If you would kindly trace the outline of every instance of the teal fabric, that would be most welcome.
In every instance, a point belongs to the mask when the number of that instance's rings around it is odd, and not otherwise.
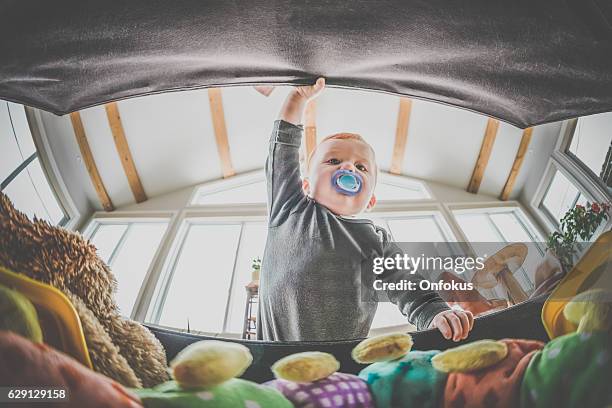
[[[400,359],[388,362],[375,363],[367,367],[360,372],[359,376],[367,382],[373,395],[377,408],[418,407],[427,408],[440,406],[446,380],[446,374],[435,370],[430,361],[440,351],[413,351]]]
[[[151,389],[132,389],[141,399],[146,408],[292,408],[293,406],[281,393],[274,389],[241,379],[232,379],[214,387],[204,390],[183,390],[174,380],[159,385]]]
[[[608,333],[572,333],[552,340],[539,352],[532,359],[525,373],[521,389],[521,406],[527,408],[535,407],[576,408],[598,408],[612,405],[612,342]]]

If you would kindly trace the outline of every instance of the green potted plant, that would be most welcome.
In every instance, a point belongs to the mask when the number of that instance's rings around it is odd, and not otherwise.
[[[252,281],[259,281],[261,265],[262,260],[258,257],[252,260],[252,270],[253,268],[252,275]]]
[[[578,251],[577,246],[577,242],[588,242],[604,220],[608,220],[610,207],[609,203],[587,203],[587,206],[577,205],[568,211],[560,221],[560,229],[550,234],[547,239],[547,247],[558,258],[565,272],[570,271],[574,264],[575,257]]]

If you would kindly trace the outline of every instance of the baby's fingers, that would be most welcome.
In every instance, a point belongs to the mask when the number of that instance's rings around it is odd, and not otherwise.
[[[461,321],[462,330],[461,331],[461,339],[465,339],[468,335],[470,330],[471,330],[471,326],[469,316],[472,313],[461,311],[457,312],[456,313],[456,314],[459,318]]]
[[[447,313],[443,316],[450,322],[451,328],[452,326],[453,335],[452,337],[454,342],[461,340],[463,333],[461,321],[458,316],[454,313],[450,312],[452,313]]]
[[[443,315],[439,315],[441,316],[437,316],[434,320],[434,326],[437,327],[445,339],[450,339],[452,336],[452,331],[451,327],[446,319]]]

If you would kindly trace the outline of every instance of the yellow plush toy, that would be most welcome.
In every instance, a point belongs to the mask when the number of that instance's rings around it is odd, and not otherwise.
[[[577,325],[577,333],[587,333],[605,331],[610,331],[612,328],[612,292],[601,289],[593,289],[577,295],[564,308],[563,313],[565,318],[569,321]]]
[[[277,390],[236,377],[242,375],[252,362],[253,358],[248,348],[238,343],[212,340],[205,340],[191,344],[179,353],[170,364],[170,371],[175,381],[168,381],[150,389],[133,389],[147,408],[164,408],[168,407],[197,408],[269,407],[282,408],[292,408],[291,403]]]
[[[369,338],[359,343],[352,351],[352,357],[357,363],[367,364],[376,362],[389,361],[400,358],[407,354],[411,349],[413,345],[412,337],[408,334],[400,333],[393,333],[395,334],[382,335]]]
[[[252,362],[252,356],[247,347],[237,343],[210,340],[193,343],[181,351],[170,364],[171,375],[183,389],[196,388],[206,388],[220,384],[232,378],[240,376]]]
[[[508,352],[508,348],[506,344],[499,341],[489,340],[480,340],[453,348],[440,353],[431,358],[433,367],[442,372],[467,372],[482,369],[493,365],[506,358]]]
[[[272,366],[272,370],[276,378],[301,383],[313,382],[328,377],[339,369],[340,365],[334,356],[328,353],[318,352],[303,352],[290,355],[279,360]]]

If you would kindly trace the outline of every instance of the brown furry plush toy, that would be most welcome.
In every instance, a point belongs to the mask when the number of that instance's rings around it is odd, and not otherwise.
[[[79,234],[54,226],[42,220],[30,221],[27,216],[15,209],[6,195],[0,193],[0,265],[58,288],[71,300],[80,318],[92,362],[95,370],[129,387],[151,387],[168,380],[167,363],[163,347],[150,331],[138,323],[121,317],[113,297],[116,290],[116,281],[108,266],[97,256],[96,248]]]

